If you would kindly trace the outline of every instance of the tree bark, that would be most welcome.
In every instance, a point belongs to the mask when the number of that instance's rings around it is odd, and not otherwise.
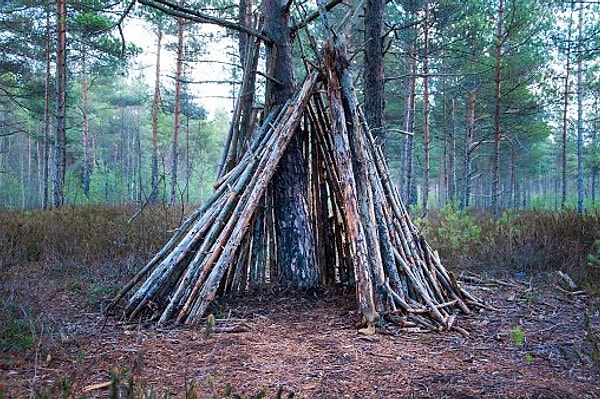
[[[456,105],[457,101],[456,98],[452,97],[451,102],[451,125],[448,131],[448,169],[447,171],[448,187],[447,191],[449,200],[455,201],[457,197],[456,188],[456,133],[457,128],[456,111]]]
[[[183,71],[183,58],[184,36],[184,27],[185,29],[184,19],[180,17],[177,21],[178,35],[177,50],[176,73],[175,78],[176,82],[175,86],[174,109],[174,122],[172,138],[171,180],[170,189],[169,203],[172,207],[176,202],[176,194],[178,183],[179,140],[179,138],[181,127],[181,98]]]
[[[81,65],[82,103],[81,107],[82,117],[82,148],[83,152],[82,167],[82,182],[84,194],[89,199],[90,189],[90,181],[91,169],[89,145],[89,125],[87,108],[88,98],[87,69],[87,53],[84,45],[81,52]]]
[[[303,153],[304,134],[300,132],[292,137],[273,179],[275,225],[277,248],[277,262],[280,281],[298,287],[313,287],[319,283],[315,246],[314,228],[310,219],[308,200],[307,160]],[[267,46],[266,58],[268,63],[266,71],[269,75],[266,102],[269,109],[283,104],[292,96],[296,84],[293,70],[294,66],[292,52],[288,2],[284,0],[267,0],[262,3],[264,18],[264,32],[273,42]]]
[[[50,10],[46,8],[46,47],[45,52],[46,70],[44,94],[44,125],[42,155],[41,161],[42,165],[42,208],[47,209],[50,203],[49,198],[49,179],[50,147],[51,123],[51,114],[50,110],[51,100],[50,96],[51,88],[51,41]]]
[[[349,156],[353,152],[350,146],[349,135],[349,129],[361,129],[355,121],[347,120],[348,115],[343,105],[341,96],[342,84],[339,77],[334,73],[336,66],[328,67],[328,93],[331,104],[331,129],[334,140],[334,156],[337,169],[338,184],[345,210],[344,219],[350,244],[350,253],[353,264],[357,282],[356,292],[359,309],[359,317],[358,324],[362,326],[375,322],[379,317],[375,307],[373,287],[370,271],[369,249],[377,250],[370,245],[361,219],[365,210],[360,208],[355,166]],[[347,62],[332,52],[339,49],[329,49],[330,53],[327,61],[332,63]],[[368,193],[363,193],[364,197],[368,197]],[[381,266],[381,255],[379,261]]]
[[[573,14],[574,2],[571,4],[567,30],[567,40],[566,59],[564,85],[563,99],[562,130],[561,152],[560,159],[562,187],[560,208],[565,210],[567,198],[567,143],[568,121],[568,108],[570,95],[569,91],[570,85],[571,59],[571,46],[572,32]]]
[[[472,189],[473,152],[477,146],[474,141],[475,121],[475,105],[477,94],[476,89],[469,92],[467,107],[466,125],[465,134],[464,172],[463,178],[464,182],[464,185],[462,201],[462,208],[464,209],[470,207],[470,200]]]
[[[497,16],[497,26],[495,72],[494,83],[495,96],[494,105],[494,146],[492,164],[492,171],[491,204],[493,217],[496,218],[499,216],[500,208],[500,164],[501,142],[502,137],[501,114],[502,95],[501,91],[503,54],[503,46],[505,38],[503,26],[504,12],[504,0],[499,0]]]
[[[161,58],[162,40],[163,32],[161,27],[157,26],[156,62],[155,67],[155,72],[154,91],[152,111],[152,143],[151,166],[151,191],[149,199],[149,202],[153,204],[158,201],[158,184],[159,180],[158,153],[158,121],[160,109],[160,77],[161,65],[160,67]]]
[[[423,24],[424,41],[422,67],[423,71],[423,149],[424,153],[423,168],[423,181],[422,204],[422,210],[423,214],[427,213],[429,198],[430,170],[430,139],[429,94],[429,7],[429,1],[425,0],[424,8],[425,8]]]
[[[583,12],[584,4],[582,0],[579,0],[578,23],[578,38],[577,61],[577,210],[580,215],[584,213],[584,186],[583,181],[584,177],[583,156],[583,107],[583,89],[584,91],[583,82]]]
[[[365,42],[364,59],[364,111],[368,125],[377,141],[382,147],[385,153],[387,134],[384,119],[384,83],[383,36],[384,13],[386,1],[382,0],[367,0],[365,3],[365,25],[364,38]]]
[[[407,204],[412,205],[417,201],[413,194],[414,180],[413,156],[414,141],[415,107],[416,71],[416,51],[414,43],[410,43],[406,56],[406,63],[407,75],[405,84],[403,114],[404,139],[401,162],[402,166],[400,187],[403,198]]]
[[[56,62],[56,118],[54,150],[55,154],[54,163],[53,188],[53,207],[61,207],[64,203],[64,186],[66,174],[66,116],[67,98],[66,93],[67,87],[67,45],[66,41],[67,29],[66,21],[67,15],[66,0],[57,0],[57,39]]]

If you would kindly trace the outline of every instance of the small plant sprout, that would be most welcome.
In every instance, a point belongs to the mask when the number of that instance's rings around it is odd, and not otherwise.
[[[206,320],[204,335],[204,338],[207,339],[211,336],[214,331],[215,323],[216,320],[214,315],[212,313],[210,314],[209,314]]]
[[[515,326],[510,332],[509,336],[514,345],[519,347],[523,345],[525,342],[525,334],[523,330],[518,326]]]

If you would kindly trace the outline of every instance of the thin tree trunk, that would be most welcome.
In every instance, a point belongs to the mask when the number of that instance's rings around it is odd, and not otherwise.
[[[365,37],[364,66],[364,110],[367,122],[377,141],[382,147],[385,154],[387,132],[386,131],[384,119],[384,69],[382,37],[383,33],[384,13],[386,1],[382,0],[367,0],[365,4],[365,29],[364,33]]]
[[[138,105],[135,111],[136,120],[135,135],[136,167],[137,183],[136,204],[139,210],[141,210],[142,204],[143,181],[142,178],[142,154],[141,137],[140,114],[140,106]]]
[[[429,90],[429,1],[425,0],[425,14],[423,23],[424,41],[422,68],[423,70],[423,145],[424,149],[423,172],[422,210],[423,214],[427,213],[429,197],[430,171],[430,145]]]
[[[583,89],[583,12],[584,4],[582,0],[580,0],[579,3],[578,26],[578,47],[577,70],[577,209],[579,214],[583,214],[584,210],[584,191],[583,180],[584,176],[583,159],[583,97],[584,94]]]
[[[161,68],[160,64],[161,58],[162,39],[163,33],[161,27],[157,27],[157,35],[156,58],[155,73],[154,92],[152,112],[152,143],[151,166],[151,184],[150,203],[156,203],[158,199],[159,167],[158,162],[158,121],[160,109],[160,74]]]
[[[495,219],[499,216],[500,206],[500,158],[502,133],[501,120],[501,104],[502,100],[501,95],[502,64],[504,36],[503,24],[504,12],[504,0],[499,0],[497,19],[497,34],[494,86],[495,90],[494,113],[494,146],[492,164],[492,184],[491,201],[492,213]]]
[[[467,110],[465,136],[464,174],[463,178],[464,182],[462,206],[463,210],[470,206],[470,200],[472,189],[472,173],[473,151],[475,150],[476,146],[474,142],[475,120],[475,104],[477,95],[476,90],[471,90],[469,94],[467,106]]]
[[[597,181],[598,177],[599,168],[595,165],[591,170],[591,202],[593,203],[597,202],[596,201]]]
[[[87,70],[87,53],[84,45],[81,52],[81,60],[82,100],[81,110],[82,114],[82,147],[83,151],[82,170],[82,180],[83,190],[86,197],[89,198],[90,188],[90,181],[91,169],[89,145],[89,128],[87,107],[88,99]]]
[[[516,175],[517,171],[516,162],[516,153],[514,144],[511,141],[511,146],[510,179],[510,189],[509,194],[507,199],[507,203],[508,207],[516,207],[515,205],[517,201],[516,183]]]
[[[405,85],[403,113],[404,142],[402,154],[402,168],[401,175],[403,178],[400,183],[400,190],[404,199],[407,204],[411,205],[415,203],[417,199],[413,195],[414,178],[413,173],[413,159],[414,127],[416,76],[416,50],[413,42],[409,47],[406,57],[407,69],[407,75]]]
[[[571,3],[570,11],[567,30],[567,42],[566,57],[565,74],[563,100],[562,131],[561,154],[560,160],[561,168],[562,185],[561,200],[560,208],[565,210],[567,198],[567,143],[568,121],[568,109],[570,94],[569,95],[571,64],[571,44],[572,34],[573,12],[574,3]]]
[[[456,112],[456,104],[457,100],[453,97],[451,101],[451,126],[448,132],[448,168],[447,172],[448,176],[448,199],[453,201],[457,198],[456,187],[456,131],[457,127]]]
[[[177,60],[176,65],[176,78],[174,105],[174,123],[172,139],[172,154],[171,177],[170,193],[169,200],[170,205],[174,205],[176,201],[176,195],[178,176],[179,138],[181,127],[181,95],[183,71],[183,58],[184,36],[184,19],[179,17],[177,21],[178,29]]]
[[[190,203],[190,188],[191,170],[190,147],[190,117],[186,115],[186,124],[185,133],[186,131],[185,140],[185,166],[186,164],[185,173],[185,197],[186,203]]]
[[[64,203],[64,188],[66,173],[66,112],[67,100],[66,96],[67,74],[67,69],[66,38],[67,30],[66,21],[67,17],[66,0],[57,0],[57,42],[56,65],[56,115],[55,138],[54,148],[55,152],[55,165],[53,181],[53,207],[61,207]]]
[[[51,102],[50,94],[51,88],[51,37],[50,14],[50,10],[46,10],[46,48],[45,52],[46,72],[44,87],[44,124],[42,150],[42,156],[41,160],[42,166],[42,208],[46,210],[49,206],[49,158],[50,146],[51,124],[51,114],[50,110]]]

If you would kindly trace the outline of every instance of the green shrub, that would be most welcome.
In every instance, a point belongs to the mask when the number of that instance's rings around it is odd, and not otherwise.
[[[489,214],[460,211],[455,205],[447,205],[437,212],[430,212],[426,219],[416,219],[415,223],[421,228],[425,237],[447,265],[453,269],[490,273],[543,272],[562,271],[568,274],[583,288],[591,292],[600,294],[600,214],[594,213],[579,216],[576,212],[529,211],[525,212],[505,211],[496,221]]]
[[[465,211],[460,209],[456,204],[450,203],[437,212],[430,212],[428,217],[424,220],[419,218],[415,219],[415,224],[422,229],[423,234],[433,248],[439,252],[443,259],[450,262],[457,267],[468,267],[472,265],[473,253],[483,240],[482,235],[482,229],[475,218],[470,215]]]

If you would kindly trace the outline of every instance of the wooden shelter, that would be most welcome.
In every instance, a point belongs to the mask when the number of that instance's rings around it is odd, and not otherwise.
[[[290,141],[300,135],[304,156],[308,164],[306,179],[309,193],[306,202],[316,249],[316,263],[300,273],[313,275],[292,284],[301,288],[303,280],[324,285],[341,284],[355,286],[360,326],[373,325],[383,316],[398,323],[434,330],[456,329],[455,318],[459,312],[468,313],[483,303],[459,286],[452,273],[447,270],[412,222],[391,180],[385,160],[366,123],[356,96],[349,62],[343,42],[331,33],[318,63],[307,63],[307,73],[303,83],[285,105],[269,109],[259,125],[250,121],[248,109],[244,112],[237,108],[223,159],[225,165],[210,198],[188,218],[164,247],[114,298],[111,308],[126,300],[121,314],[128,319],[144,318],[159,323],[199,323],[217,296],[246,294],[263,285],[291,285],[289,273],[297,273],[296,265],[281,265],[276,258],[278,239],[273,227],[273,178]],[[258,49],[247,52],[247,66],[256,63]],[[244,83],[253,82],[245,76]]]

